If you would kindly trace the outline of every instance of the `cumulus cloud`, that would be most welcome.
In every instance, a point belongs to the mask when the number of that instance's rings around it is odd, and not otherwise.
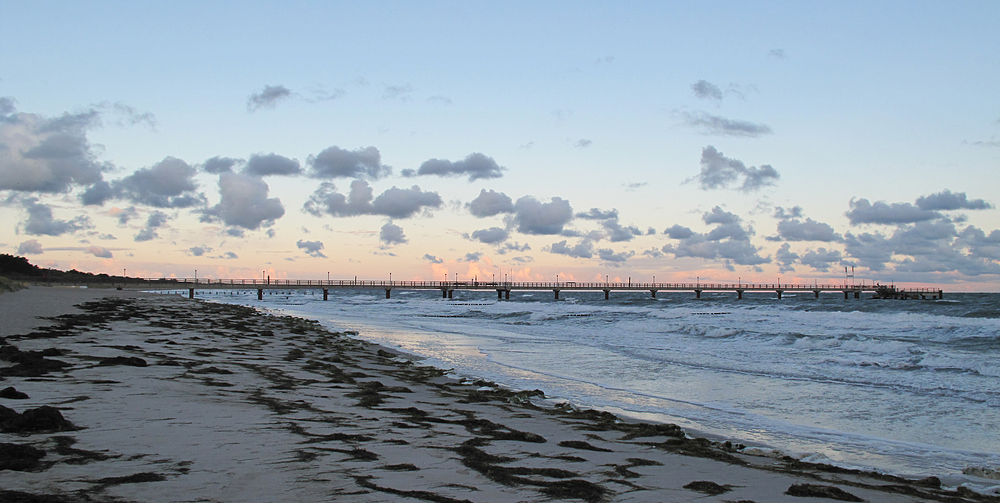
[[[770,262],[771,258],[759,256],[760,248],[753,245],[750,240],[753,233],[752,228],[743,226],[741,218],[716,206],[710,211],[703,214],[702,219],[706,224],[717,226],[707,233],[697,233],[687,228],[676,225],[664,231],[668,236],[680,242],[676,244],[667,244],[662,249],[663,253],[674,254],[675,258],[692,257],[723,262],[732,271],[732,263],[740,265],[757,265]]]
[[[296,243],[297,247],[309,255],[316,258],[328,258],[320,251],[324,248],[324,244],[320,241],[310,241],[298,240]]]
[[[828,224],[815,221],[810,218],[804,220],[794,219],[789,219],[783,220],[778,223],[778,239],[786,241],[806,241],[839,242],[843,241],[843,237],[838,233],[834,231],[833,227]],[[776,239],[767,238],[771,241]]]
[[[475,252],[471,253],[467,253],[463,258],[459,259],[459,261],[472,262],[477,262],[481,260],[483,253],[479,252]]]
[[[702,134],[752,138],[756,138],[760,136],[773,133],[772,129],[765,124],[739,120],[735,120],[709,114],[705,112],[698,111],[694,112],[680,112],[681,118],[687,126],[701,130]]]
[[[32,197],[23,199],[22,206],[28,213],[28,218],[23,224],[24,232],[29,235],[43,235],[56,236],[81,230],[92,228],[93,226],[89,218],[85,216],[79,216],[71,220],[59,220],[54,218],[51,207]]]
[[[871,204],[866,198],[850,200],[850,210],[845,213],[852,225],[871,224],[898,225],[933,220],[943,218],[942,214],[936,211],[922,209],[909,203],[894,203],[890,204],[880,201]]]
[[[505,255],[509,252],[515,252],[522,253],[531,249],[528,243],[522,244],[515,242],[506,242],[496,248],[496,253],[500,255]]]
[[[118,220],[119,225],[126,225],[132,219],[138,216],[138,210],[133,206],[123,209],[117,208],[113,208],[109,212],[110,215],[116,217]]]
[[[422,258],[422,259],[434,264],[439,264],[443,263],[443,260],[433,255],[427,254],[425,254]]]
[[[592,242],[588,240],[584,240],[573,246],[569,246],[566,240],[551,244],[547,249],[550,253],[564,255],[571,257],[588,259],[594,257],[594,247]]]
[[[935,220],[899,225],[890,236],[878,232],[855,235],[849,232],[845,237],[845,252],[854,261],[844,263],[856,264],[878,271],[885,270],[889,264],[893,264],[895,272],[927,276],[937,274],[956,273],[968,276],[976,276],[985,274],[1000,275],[1000,265],[996,262],[1000,257],[1000,231],[995,230],[989,235],[974,226],[968,226],[960,232],[951,220]]]
[[[417,185],[407,189],[401,189],[394,186],[373,199],[373,190],[365,180],[354,180],[351,184],[351,190],[347,196],[335,192],[336,188],[332,183],[324,182],[310,197],[304,207],[305,211],[317,216],[326,214],[337,217],[345,217],[361,215],[379,215],[402,219],[409,218],[422,211],[440,207],[444,203],[438,193],[422,191]]]
[[[772,166],[764,164],[759,167],[747,166],[741,161],[737,159],[728,158],[713,146],[709,145],[703,149],[700,162],[701,168],[699,175],[686,181],[688,182],[696,180],[702,190],[707,190],[725,188],[734,188],[742,192],[753,192],[765,186],[773,185],[781,177]]]
[[[145,227],[133,238],[137,242],[142,242],[151,240],[159,237],[155,230],[163,225],[167,222],[169,218],[167,214],[159,211],[154,211],[148,216]]]
[[[71,187],[91,185],[101,181],[104,173],[112,168],[111,164],[98,162],[97,151],[87,138],[87,131],[100,125],[100,113],[93,109],[79,113],[50,118],[35,114],[15,113],[14,100],[10,98],[0,98],[0,190],[28,192],[59,193],[68,191]]]
[[[18,246],[17,252],[19,255],[38,254],[43,254],[44,252],[43,246],[38,241],[34,239],[30,239],[23,242]]]
[[[723,99],[723,94],[721,89],[716,85],[704,80],[700,80],[691,86],[691,87],[696,97],[700,99],[713,99],[718,101]]]
[[[800,258],[800,255],[791,251],[789,243],[783,243],[777,251],[775,255],[775,260],[779,265],[779,272],[783,273],[796,271],[793,266]]]
[[[482,243],[492,245],[501,243],[505,241],[509,238],[509,234],[507,230],[499,227],[490,227],[492,228],[476,230],[471,233],[471,239],[478,241]]]
[[[643,231],[635,226],[623,226],[618,222],[617,215],[615,218],[602,221],[601,225],[605,232],[608,239],[612,242],[618,242],[631,241],[634,237],[643,235]]]
[[[220,202],[216,205],[203,211],[203,221],[211,222],[219,220],[240,234],[240,229],[256,230],[262,226],[269,226],[284,215],[285,210],[278,198],[268,198],[269,187],[263,180],[255,176],[233,173],[221,173],[219,180]]]
[[[106,248],[97,246],[89,246],[84,252],[99,258],[113,258],[113,253]]]
[[[282,176],[295,176],[301,174],[302,170],[299,161],[282,156],[274,153],[268,154],[255,154],[251,156],[242,172],[249,175],[262,176],[279,175]]]
[[[623,186],[627,192],[632,192],[637,190],[648,185],[648,182],[633,182],[631,183],[627,183],[623,184]]]
[[[829,268],[835,264],[839,264],[843,258],[840,250],[828,250],[822,247],[815,250],[808,250],[800,259],[801,264],[811,267],[820,272],[829,272]]]
[[[400,244],[406,244],[408,241],[401,227],[389,221],[384,224],[380,230],[379,237],[381,243],[386,246],[390,246]]]
[[[616,266],[625,262],[630,258],[635,256],[635,252],[630,250],[625,252],[615,252],[611,249],[598,249],[597,252],[598,256],[603,262]]]
[[[195,246],[188,249],[189,254],[193,256],[201,256],[212,251],[212,248],[205,245]]]
[[[402,174],[407,177],[432,175],[445,177],[450,176],[467,176],[470,182],[479,179],[501,178],[505,169],[497,164],[494,159],[483,154],[477,152],[468,155],[463,160],[455,161],[434,158],[423,162],[417,170],[403,170]]]
[[[587,139],[581,139],[573,143],[574,146],[580,148],[586,148],[592,145],[594,141]]]
[[[372,146],[351,151],[336,146],[332,146],[325,149],[318,154],[309,156],[306,163],[309,168],[309,177],[329,179],[336,178],[366,178],[372,180],[377,180],[392,173],[392,167],[382,164],[379,150]]]
[[[619,215],[617,209],[606,210],[602,210],[598,208],[591,208],[589,211],[576,213],[575,217],[578,218],[592,220],[599,220],[612,219],[617,220]]]
[[[680,240],[690,238],[695,234],[693,230],[687,227],[676,224],[666,229],[665,229],[663,233],[672,239]]]
[[[969,210],[982,210],[995,208],[994,206],[982,199],[969,200],[965,192],[953,193],[946,188],[944,191],[921,197],[916,200],[916,206],[922,210],[943,210],[943,211],[964,209]]]
[[[293,95],[292,91],[282,85],[271,86],[266,84],[263,89],[254,92],[248,97],[246,105],[248,112],[254,112],[262,108],[273,108],[280,102],[288,99]]]
[[[892,244],[881,232],[856,234],[849,232],[845,234],[845,251],[847,255],[857,260],[857,264],[873,271],[881,271],[885,269],[885,265],[892,259],[893,249]]]
[[[572,209],[568,201],[555,196],[549,203],[542,203],[533,197],[525,196],[517,200],[514,206],[514,220],[518,231],[524,234],[541,235],[548,235],[559,234],[563,231],[563,227],[573,219]]]
[[[492,190],[482,189],[479,195],[472,201],[465,205],[472,215],[481,218],[492,216],[502,213],[512,213],[514,210],[513,200],[504,193],[498,193]]]
[[[798,206],[795,206],[790,209],[786,209],[780,206],[775,208],[774,218],[783,220],[787,219],[802,218],[804,215],[802,208]]]
[[[161,208],[186,208],[202,205],[206,202],[204,195],[195,193],[197,185],[194,180],[197,170],[182,160],[168,156],[161,161],[148,168],[142,168],[116,182],[112,186],[125,198],[135,203]]]
[[[773,49],[769,50],[768,54],[768,58],[783,60],[786,59],[786,54],[784,49],[778,48]]]
[[[201,163],[201,169],[207,173],[214,174],[220,174],[224,172],[231,172],[236,165],[245,162],[241,159],[232,158],[226,157],[216,156],[206,160],[202,165]]]

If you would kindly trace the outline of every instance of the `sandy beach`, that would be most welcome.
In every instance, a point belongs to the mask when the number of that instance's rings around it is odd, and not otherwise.
[[[313,321],[260,313],[252,309],[164,295],[80,289],[36,287],[0,295],[0,495],[0,501],[30,502],[221,502],[412,501],[457,502],[551,501],[621,502],[1000,501],[932,477],[918,481],[778,458],[732,443],[692,438],[677,426],[624,421],[609,414],[546,401],[541,390],[511,391],[483,381],[459,380],[408,357],[359,340],[358,334],[333,332]]]

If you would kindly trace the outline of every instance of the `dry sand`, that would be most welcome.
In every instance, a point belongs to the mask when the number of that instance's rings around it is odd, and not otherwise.
[[[532,393],[515,393],[485,382],[460,381],[347,334],[332,332],[308,320],[262,314],[250,309],[170,296],[94,290],[36,287],[0,296],[0,388],[13,387],[29,399],[0,398],[0,439],[0,501],[270,502],[375,501],[491,502],[552,500],[638,502],[993,501],[1000,499],[940,487],[935,479],[910,480],[743,454],[738,447],[689,438],[676,426],[623,422],[609,414],[548,405]],[[45,406],[54,407],[68,423],[60,423]]]

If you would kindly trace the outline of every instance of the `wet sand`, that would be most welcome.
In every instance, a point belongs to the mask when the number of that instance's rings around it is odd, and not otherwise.
[[[488,382],[453,379],[443,371],[357,339],[356,334],[332,332],[310,320],[259,313],[251,309],[171,296],[112,291],[35,287],[0,295],[0,388],[11,387],[28,397],[0,399],[0,501],[48,501],[222,502],[411,501],[454,502],[554,501],[619,502],[1000,501],[962,488],[949,488],[933,478],[917,481],[749,454],[739,445],[689,437],[677,426],[623,421],[609,414],[542,400],[540,391],[513,392]]]

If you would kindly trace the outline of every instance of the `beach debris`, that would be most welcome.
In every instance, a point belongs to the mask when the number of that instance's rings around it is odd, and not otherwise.
[[[164,481],[167,479],[164,475],[151,472],[141,472],[135,474],[124,476],[102,478],[92,482],[105,486],[138,483]]]
[[[419,468],[414,465],[410,463],[404,463],[402,464],[387,465],[382,467],[383,469],[391,471],[419,471]]]
[[[146,367],[147,363],[144,359],[137,357],[116,356],[116,357],[101,359],[98,365],[101,366],[116,366],[120,365],[123,366]]]
[[[10,367],[0,368],[0,376],[33,377],[39,377],[51,371],[58,370],[71,365],[59,360],[48,359],[47,356],[58,356],[62,354],[58,349],[52,348],[40,351],[23,351],[12,345],[0,346],[0,359],[16,364]]]
[[[683,486],[683,488],[710,495],[718,495],[723,494],[732,490],[732,486],[728,485],[720,485],[714,482],[708,481],[693,481]]]
[[[27,399],[30,397],[25,393],[21,392],[17,390],[13,387],[7,387],[0,391],[0,398],[13,399]]]
[[[0,431],[7,433],[27,433],[49,431],[67,431],[76,429],[72,423],[65,419],[55,407],[45,406],[27,410],[19,414],[11,409],[0,406]]]
[[[864,502],[865,500],[834,486],[815,484],[794,484],[783,494],[799,497],[815,497],[832,499],[840,501],[857,502]]]
[[[44,451],[28,445],[5,443],[0,443],[0,470],[25,471],[37,471],[41,466],[41,458],[45,457],[46,453]]]

